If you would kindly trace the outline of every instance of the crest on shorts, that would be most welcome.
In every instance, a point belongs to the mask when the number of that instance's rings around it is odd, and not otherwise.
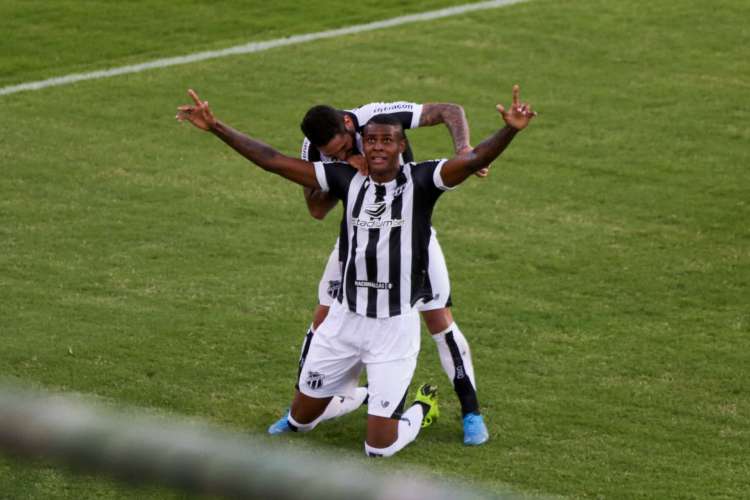
[[[307,379],[306,383],[309,388],[314,389],[319,389],[323,385],[324,375],[318,372],[310,371],[307,375]]]
[[[329,281],[328,282],[328,286],[327,293],[331,298],[336,299],[341,288],[341,281],[339,280],[331,280]]]

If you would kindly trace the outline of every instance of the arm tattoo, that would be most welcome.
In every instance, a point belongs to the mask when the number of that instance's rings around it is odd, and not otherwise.
[[[449,130],[453,141],[455,153],[458,152],[469,146],[470,142],[469,135],[469,128],[463,108],[459,105],[444,103],[428,103],[423,105],[422,113],[420,119],[419,126],[432,126],[443,122]]]

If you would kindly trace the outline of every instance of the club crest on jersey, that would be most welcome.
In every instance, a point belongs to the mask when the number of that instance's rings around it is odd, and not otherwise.
[[[308,372],[307,379],[306,383],[309,388],[314,389],[319,389],[323,385],[324,375],[318,372]]]
[[[387,207],[385,202],[380,202],[378,203],[374,203],[368,206],[364,211],[373,219],[380,219],[385,212]]]

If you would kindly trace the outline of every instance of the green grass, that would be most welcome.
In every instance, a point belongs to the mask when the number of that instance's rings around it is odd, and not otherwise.
[[[192,0],[178,3],[155,0],[130,0],[123,2],[100,0],[25,0],[0,3],[0,30],[4,35],[0,40],[0,86],[73,73],[139,63],[161,57],[178,56],[193,52],[225,48],[229,46],[348,26],[464,3],[468,0],[422,0],[418,2],[399,0],[346,2],[341,0],[275,1],[272,7],[262,2],[237,2],[226,0],[207,2]]]
[[[417,466],[491,487],[574,497],[636,498],[744,498],[750,495],[750,311],[750,148],[749,68],[746,63],[750,9],[742,0],[653,2],[635,0],[560,2],[536,0],[512,7],[221,60],[1,97],[5,118],[0,145],[0,375],[49,389],[94,394],[106,400],[199,417],[251,433],[262,433],[288,403],[300,343],[314,305],[316,284],[336,234],[338,214],[318,223],[307,217],[299,188],[248,165],[211,136],[173,122],[174,107],[186,101],[185,88],[195,87],[223,120],[293,154],[299,147],[298,118],[311,103],[328,102],[344,107],[376,100],[454,101],[465,105],[476,143],[500,124],[493,104],[507,101],[515,81],[541,114],[501,158],[488,180],[473,180],[442,199],[434,219],[452,276],[455,318],[472,345],[480,397],[493,439],[484,447],[469,450],[460,445],[459,410],[426,333],[415,382],[434,379],[443,389],[443,419],[394,459],[374,467]],[[421,4],[393,2],[378,8],[312,17],[283,6],[268,13],[271,23],[250,15],[261,7],[247,5],[242,12],[179,9],[180,20],[194,28],[164,37],[166,4],[126,3],[116,33],[91,42],[95,28],[81,21],[81,36],[65,37],[74,15],[41,24],[33,12],[50,10],[50,3],[12,3],[12,26],[2,43],[20,49],[0,66],[0,85],[337,26],[421,10]],[[103,481],[60,474],[40,464],[29,467],[0,461],[1,494],[14,498],[144,497]],[[364,429],[362,414],[306,435],[280,438],[291,446],[331,446],[345,457],[360,456]],[[418,159],[449,155],[449,136],[439,127],[409,134]],[[70,45],[60,56],[23,45],[38,24],[45,44],[64,37]],[[91,4],[91,19],[109,12],[108,4]],[[119,37],[133,38],[133,51]]]

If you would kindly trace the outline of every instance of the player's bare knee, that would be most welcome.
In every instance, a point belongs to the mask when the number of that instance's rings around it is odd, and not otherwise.
[[[367,432],[367,437],[366,442],[369,446],[380,449],[389,447],[398,439],[398,419],[376,416],[372,415],[368,415]]]
[[[313,398],[297,391],[291,407],[290,416],[292,420],[301,426],[312,424],[321,416],[331,399],[330,397],[326,398]]]
[[[444,308],[432,310],[422,312],[422,316],[428,329],[431,334],[436,334],[446,330],[453,322],[452,314],[450,308]]]
[[[364,444],[364,450],[366,455],[370,457],[390,457],[394,455],[404,447],[404,443],[399,443],[398,436],[398,419],[372,416],[371,414],[368,418],[368,423],[367,438]]]

